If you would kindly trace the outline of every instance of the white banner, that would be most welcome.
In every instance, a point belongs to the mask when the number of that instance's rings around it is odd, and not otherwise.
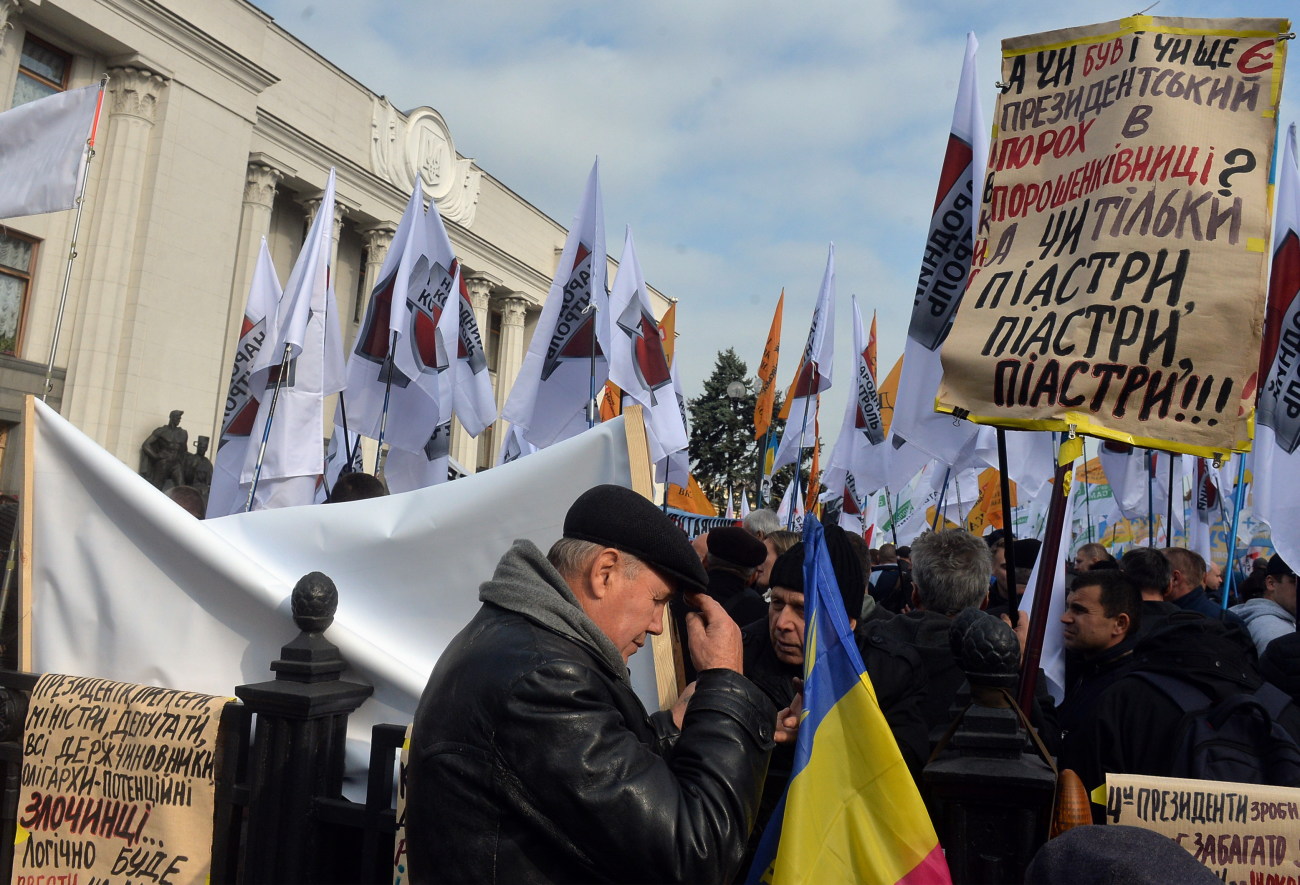
[[[95,85],[58,93],[11,109],[0,114],[0,181],[0,219],[69,209],[75,204],[87,144],[96,115],[101,87]]]
[[[339,611],[327,634],[354,669],[348,678],[375,685],[375,694],[350,720],[349,753],[364,751],[373,723],[409,721],[431,669],[446,645],[478,609],[477,589],[515,538],[530,538],[544,550],[560,536],[565,511],[581,492],[599,483],[631,484],[623,417],[525,459],[454,482],[386,498],[243,513],[200,523],[42,403],[33,401],[33,487],[24,490],[24,502],[34,502],[30,589],[34,669],[227,695],[239,684],[272,679],[269,665],[297,632],[290,614],[290,590],[301,576],[315,570],[331,576],[339,590]],[[641,697],[654,704],[653,666],[648,654],[634,657],[634,682]]]

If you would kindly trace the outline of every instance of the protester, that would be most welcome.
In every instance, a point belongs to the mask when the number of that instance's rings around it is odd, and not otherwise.
[[[439,657],[416,712],[410,743],[407,815],[410,879],[415,882],[522,881],[726,881],[736,872],[757,806],[774,738],[777,721],[772,703],[740,673],[743,663],[740,630],[704,590],[707,577],[685,537],[654,504],[620,486],[599,486],[578,497],[565,516],[563,537],[546,556],[528,540],[516,541],[480,590],[481,609]],[[693,692],[675,710],[680,728],[665,713],[649,717],[631,687],[626,663],[651,634],[659,634],[667,601],[678,591],[694,591],[687,629],[691,651],[702,672]],[[785,712],[784,724],[796,722],[797,710]]]
[[[1270,558],[1266,568],[1264,594],[1233,607],[1231,611],[1243,620],[1258,652],[1262,656],[1272,641],[1280,637],[1296,633],[1297,576],[1278,554]]]
[[[919,708],[926,676],[920,657],[909,646],[862,623],[852,614],[860,608],[865,594],[865,581],[859,557],[852,544],[853,537],[836,526],[825,527],[827,553],[855,639],[880,706],[910,771],[918,778],[928,751],[927,730]],[[805,646],[804,545],[800,542],[779,557],[772,571],[771,602],[766,619],[747,625],[743,632],[746,676],[758,686],[778,708],[790,706],[803,673]],[[774,751],[751,844],[751,855],[763,829],[783,792],[793,766],[793,747],[782,747]]]
[[[753,586],[756,590],[763,591],[768,590],[771,570],[777,558],[800,541],[800,535],[795,532],[778,529],[768,533],[763,540],[767,553],[765,560],[754,572]]]
[[[1175,882],[1185,885],[1214,885],[1221,881],[1214,872],[1195,858],[1192,853],[1167,836],[1139,827],[1109,824],[1075,827],[1043,843],[1026,869],[1024,882],[1078,885],[1164,885]]]
[[[334,503],[353,501],[386,496],[388,491],[381,480],[370,474],[358,471],[343,473],[336,482],[330,493],[328,501]]]
[[[887,620],[893,617],[893,613],[880,606],[867,590],[869,586],[868,579],[872,569],[871,556],[871,550],[863,537],[855,533],[845,532],[845,536],[857,557],[863,578],[864,592],[862,598],[861,607],[858,617],[863,623],[874,620]]]
[[[1100,563],[1108,563],[1113,565],[1116,563],[1115,559],[1103,545],[1093,542],[1082,545],[1076,552],[1073,561],[1074,570],[1079,573],[1085,572],[1094,568]]]
[[[750,512],[742,521],[742,527],[761,540],[765,539],[771,533],[782,529],[782,524],[777,514],[769,509],[757,509]]]
[[[912,610],[879,625],[880,634],[909,644],[920,657],[926,672],[925,686],[920,700],[921,712],[932,742],[952,723],[952,706],[965,681],[965,676],[954,659],[949,638],[952,617],[970,606],[983,607],[987,602],[991,557],[987,545],[969,532],[958,530],[925,533],[912,544]]]
[[[1164,595],[1170,583],[1172,571],[1168,559],[1157,550],[1149,547],[1138,547],[1125,552],[1120,560],[1120,569],[1138,590],[1142,598],[1139,637],[1152,631],[1172,614],[1180,610],[1176,605],[1165,600]]]
[[[707,550],[704,566],[708,576],[707,593],[721,604],[724,610],[738,624],[744,625],[765,616],[767,609],[760,595],[751,586],[756,569],[762,565],[768,552],[764,543],[741,527],[723,527],[707,532]]]
[[[909,602],[910,596],[909,582],[898,561],[896,545],[887,542],[879,548],[880,564],[873,567],[870,576],[870,593],[879,605],[891,613],[900,613]]]
[[[1059,619],[1064,626],[1063,643],[1067,653],[1066,692],[1056,714],[1059,731],[1057,743],[1060,748],[1058,762],[1060,768],[1074,768],[1092,751],[1086,742],[1091,737],[1086,728],[1091,719],[1093,708],[1101,694],[1120,677],[1131,662],[1141,620],[1141,595],[1133,583],[1118,570],[1085,571],[1076,578],[1066,599],[1066,609]]]
[[[1207,596],[1204,586],[1206,571],[1205,560],[1198,554],[1186,548],[1170,547],[1163,551],[1171,566],[1171,582],[1165,598],[1183,610],[1197,611],[1206,616],[1218,619],[1245,632],[1245,624],[1237,614],[1223,609],[1217,600],[1212,600]]]

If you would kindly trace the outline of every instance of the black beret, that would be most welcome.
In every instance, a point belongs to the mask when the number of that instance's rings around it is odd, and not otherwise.
[[[746,568],[754,568],[766,561],[767,551],[765,543],[743,528],[737,527],[724,527],[710,530],[707,534],[707,545],[709,554]]]
[[[578,497],[568,510],[564,521],[563,536],[615,548],[631,554],[665,575],[683,584],[681,590],[705,591],[708,579],[699,558],[682,530],[653,503],[630,489],[614,485],[600,485],[588,490]]]
[[[1218,877],[1171,838],[1139,827],[1106,824],[1075,827],[1048,841],[1037,851],[1025,872],[1026,882],[1065,882],[1083,885],[1123,882],[1132,884],[1177,882],[1186,883],[1214,883]]]
[[[1276,577],[1294,576],[1296,574],[1282,558],[1280,555],[1275,553],[1268,561],[1266,575]]]
[[[1031,569],[1035,564],[1042,545],[1039,540],[1031,538],[1017,539],[1014,543],[1014,551],[1015,567],[1019,569],[1024,568]]]
[[[848,540],[845,532],[837,526],[827,526],[825,532],[827,551],[847,615],[856,620],[860,615],[865,593],[865,582],[860,563]],[[769,587],[780,587],[804,594],[804,545],[800,541],[775,561],[769,579]]]

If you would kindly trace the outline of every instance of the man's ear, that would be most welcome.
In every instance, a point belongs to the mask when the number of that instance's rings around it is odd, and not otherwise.
[[[981,600],[978,608],[982,611],[986,609],[988,605],[990,598],[988,592],[986,592]]]
[[[911,607],[918,610],[922,608],[921,598],[919,594],[919,590],[914,583],[911,598]]]
[[[1127,635],[1129,631],[1131,622],[1130,615],[1126,612],[1120,612],[1117,616],[1115,626],[1118,631],[1118,635]]]
[[[591,595],[598,599],[603,598],[610,592],[612,575],[619,569],[620,552],[614,548],[603,548],[594,558],[588,573]]]

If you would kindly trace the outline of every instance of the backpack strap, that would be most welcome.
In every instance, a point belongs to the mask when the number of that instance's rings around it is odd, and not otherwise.
[[[1206,709],[1214,704],[1213,698],[1192,684],[1167,674],[1144,671],[1135,671],[1132,675],[1154,686],[1172,700],[1186,713],[1194,712]]]

